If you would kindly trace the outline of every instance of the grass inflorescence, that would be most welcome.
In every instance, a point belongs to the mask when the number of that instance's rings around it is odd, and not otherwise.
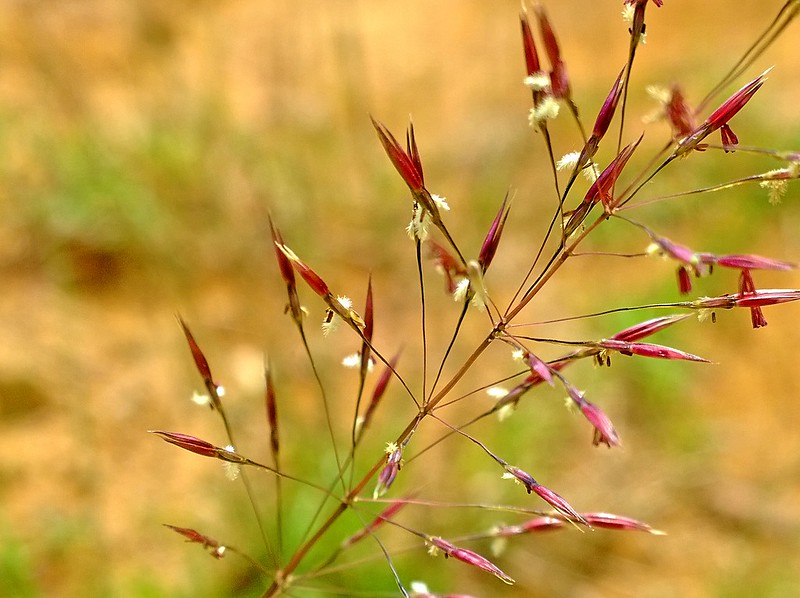
[[[263,578],[263,597],[323,592],[351,595],[364,590],[363,578],[376,579],[376,589],[408,596],[435,596],[423,580],[436,579],[437,560],[420,569],[407,567],[407,553],[428,551],[512,586],[518,563],[505,557],[522,537],[548,530],[579,530],[574,543],[591,534],[632,531],[661,535],[658,524],[613,511],[614,504],[586,505],[579,492],[563,493],[537,472],[537,459],[525,447],[535,447],[540,439],[517,428],[516,451],[497,433],[523,404],[550,386],[563,395],[588,443],[620,452],[627,429],[606,412],[601,392],[581,389],[571,375],[577,363],[594,363],[607,376],[631,376],[631,371],[613,366],[626,359],[669,361],[679,377],[690,377],[694,368],[713,367],[714,355],[699,355],[658,339],[668,334],[714,334],[707,327],[730,311],[745,310],[754,329],[766,326],[768,308],[800,299],[798,288],[764,288],[757,282],[762,271],[787,272],[797,267],[792,261],[759,255],[739,246],[723,251],[680,243],[680,231],[643,209],[653,203],[750,185],[754,195],[775,201],[800,174],[800,152],[747,146],[734,130],[770,78],[761,55],[800,11],[800,3],[788,1],[699,105],[690,105],[679,82],[652,94],[660,100],[658,116],[669,125],[666,137],[648,145],[629,99],[644,85],[637,75],[636,60],[645,50],[646,23],[670,7],[659,1],[627,0],[622,4],[629,40],[624,56],[608,56],[608,93],[598,108],[583,106],[570,76],[568,38],[540,5],[520,13],[525,86],[531,91],[532,107],[519,121],[535,136],[552,175],[535,189],[516,189],[497,201],[477,252],[447,219],[459,204],[436,193],[424,165],[424,138],[411,122],[402,136],[375,115],[370,117],[378,142],[410,194],[410,223],[399,225],[390,243],[406,242],[417,271],[410,281],[381,280],[366,273],[360,302],[331,282],[337,263],[313,263],[293,248],[293,234],[270,217],[271,242],[298,348],[306,355],[317,417],[289,427],[283,418],[298,402],[283,392],[272,370],[282,362],[278,351],[265,358],[264,431],[257,457],[237,442],[221,389],[198,341],[183,319],[178,319],[208,394],[208,403],[222,420],[225,442],[215,443],[180,432],[154,430],[155,435],[180,448],[224,463],[227,476],[243,480],[264,548],[264,558],[244,557]],[[632,281],[651,268],[654,256],[670,262],[675,294],[645,304],[634,301],[609,307],[605,295],[617,296],[603,266],[604,260],[624,260]],[[730,161],[745,153],[766,157],[778,163],[763,171],[673,193],[660,193],[659,180],[679,177],[700,161]],[[548,294],[550,286],[571,273],[567,266],[592,258],[599,263],[582,285],[595,310],[565,316]],[[505,240],[515,226],[538,235],[524,268],[510,276],[492,277],[507,257]],[[386,286],[419,308],[414,328],[383,311],[373,289]],[[168,527],[220,560],[227,553],[246,554],[199,530],[169,523]],[[334,374],[313,337],[323,336],[356,350],[346,361],[352,369]],[[575,337],[571,324],[623,315],[631,323],[595,337]],[[547,206],[548,218],[535,222],[516,222],[516,206],[526,201]],[[727,291],[711,296],[693,295],[695,278],[725,277]],[[607,247],[587,244],[611,224],[626,232]],[[290,503],[302,495],[312,514],[304,523],[290,517]],[[457,512],[466,514],[455,528],[430,513]],[[299,452],[330,468],[321,471],[290,459]],[[353,376],[355,390],[349,393],[334,378]],[[266,491],[251,478],[264,475],[275,482]],[[440,588],[443,593],[472,591],[465,578],[457,588]],[[559,452],[551,439],[537,451]],[[554,121],[574,121],[571,133]],[[321,330],[312,318],[323,311]],[[432,286],[432,272],[445,281]],[[722,94],[733,83],[739,91]],[[760,74],[745,77],[751,66]]]

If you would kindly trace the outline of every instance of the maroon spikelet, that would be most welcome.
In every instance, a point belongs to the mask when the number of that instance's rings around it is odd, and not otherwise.
[[[486,558],[470,550],[460,548],[445,540],[439,537],[428,536],[426,540],[431,546],[443,552],[446,557],[451,557],[458,560],[488,572],[494,575],[504,582],[510,585],[515,583],[514,580]]]
[[[327,284],[307,265],[290,249],[284,244],[276,244],[276,247],[282,252],[292,265],[293,267],[315,293],[326,299],[331,297],[331,293]]]
[[[745,85],[727,99],[698,127],[680,142],[674,156],[682,155],[694,149],[701,150],[705,148],[700,144],[708,135],[717,130],[721,130],[723,145],[727,151],[732,151],[738,139],[728,125],[729,121],[744,107],[761,87],[766,80],[769,69]]]
[[[482,245],[479,255],[478,260],[482,270],[485,273],[492,261],[497,250],[510,209],[508,205],[508,196],[506,196],[491,225]]]
[[[409,130],[407,138],[408,151],[404,150],[400,144],[391,133],[383,124],[371,117],[372,123],[383,147],[395,168],[409,187],[414,192],[422,192],[424,188],[424,180],[419,155],[413,133],[413,125]]]
[[[277,464],[280,451],[279,432],[278,426],[277,403],[271,369],[268,362],[264,368],[265,384],[265,401],[268,427],[270,431],[270,445],[273,457]]]
[[[204,354],[195,340],[188,326],[179,314],[178,319],[184,333],[197,369],[201,376],[206,386],[209,390],[216,389],[216,385],[213,380],[209,364]]]
[[[162,524],[166,527],[185,537],[187,542],[191,542],[201,544],[209,553],[213,557],[219,559],[223,558],[227,548],[215,540],[193,529],[180,527],[168,524]]]
[[[537,6],[535,11],[545,48],[551,67],[550,76],[552,93],[555,98],[562,99],[560,98],[569,99],[571,95],[570,83],[565,64],[561,57],[559,45],[553,29],[543,7]]]

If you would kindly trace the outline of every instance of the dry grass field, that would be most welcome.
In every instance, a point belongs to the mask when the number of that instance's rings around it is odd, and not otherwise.
[[[188,400],[201,386],[174,314],[187,319],[225,387],[232,421],[255,453],[266,454],[262,369],[265,352],[276,362],[288,430],[322,429],[316,393],[290,320],[282,314],[286,294],[274,263],[267,216],[271,212],[289,244],[335,286],[361,298],[370,272],[376,288],[378,344],[414,355],[419,315],[412,246],[403,231],[409,217],[408,195],[376,139],[370,113],[399,134],[412,114],[429,184],[451,202],[448,225],[475,252],[505,192],[514,190],[515,204],[491,283],[497,290],[529,261],[549,209],[551,177],[540,137],[526,124],[531,94],[524,88],[517,0],[366,1],[240,0],[221,1],[3,0],[0,20],[0,596],[260,596],[266,581],[234,556],[217,562],[162,527],[162,522],[199,528],[263,559],[263,549],[241,486],[225,481],[218,466],[166,446],[145,431],[156,428],[219,438],[218,420]],[[747,313],[723,313],[715,326],[690,324],[660,340],[714,360],[712,365],[616,361],[612,375],[600,377],[588,365],[574,377],[611,414],[625,442],[622,450],[597,450],[561,409],[556,391],[533,398],[505,428],[487,424],[479,432],[498,447],[525,447],[536,471],[581,509],[623,512],[669,533],[661,536],[570,531],[523,538],[501,558],[518,582],[513,588],[455,562],[423,557],[397,561],[407,579],[427,579],[432,590],[490,596],[791,596],[800,591],[800,327],[800,304],[767,309],[768,327],[752,331]],[[779,0],[670,0],[648,7],[648,42],[641,50],[631,90],[628,132],[648,130],[644,146],[661,144],[667,129],[640,121],[653,107],[644,86],[679,81],[697,102],[781,7]],[[655,204],[641,211],[673,239],[710,251],[759,254],[800,262],[800,192],[795,184],[779,206],[770,206],[762,189],[749,187]],[[579,104],[588,125],[625,60],[628,38],[619,0],[546,2],[561,42]],[[554,317],[677,296],[672,268],[658,261],[577,260],[546,294]],[[776,65],[763,89],[734,122],[743,144],[800,151],[800,23],[796,23],[720,100],[769,66]],[[660,180],[659,194],[683,190],[777,167],[761,156],[693,155]],[[443,496],[467,501],[498,482],[454,443],[431,455],[429,468]],[[341,337],[311,339],[334,395],[351,396],[354,377],[338,383],[336,359],[353,348]],[[429,526],[466,532],[464,513],[454,510],[419,515]],[[563,334],[594,337],[631,321],[581,321]],[[800,288],[800,274],[759,272],[760,286]],[[600,233],[592,249],[644,250],[611,231]],[[697,284],[701,295],[728,292],[736,277],[719,273]],[[313,470],[318,457],[298,435],[288,456]],[[392,596],[392,579],[378,559],[363,573]],[[292,504],[287,537],[299,535],[309,504]],[[563,140],[575,132],[566,118],[554,126]]]

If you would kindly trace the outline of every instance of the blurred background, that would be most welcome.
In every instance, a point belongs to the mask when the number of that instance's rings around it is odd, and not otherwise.
[[[268,459],[262,396],[264,354],[275,363],[288,458],[313,479],[328,480],[329,456],[309,452],[309,435],[325,447],[318,395],[289,318],[282,315],[286,295],[274,264],[266,215],[271,212],[288,244],[336,289],[362,303],[369,272],[375,285],[377,342],[389,356],[402,346],[409,380],[418,379],[418,306],[413,249],[403,230],[410,216],[408,192],[383,153],[367,116],[374,115],[399,136],[412,114],[430,191],[449,197],[448,224],[463,247],[475,253],[506,191],[516,196],[506,235],[487,282],[506,302],[536,249],[553,205],[552,181],[541,138],[528,127],[517,1],[217,1],[5,0],[0,11],[0,501],[0,596],[248,596],[262,593],[264,580],[235,556],[216,562],[160,525],[191,526],[263,559],[263,549],[241,486],[225,480],[218,465],[173,449],[145,432],[155,428],[185,432],[225,444],[218,419],[189,400],[201,386],[174,314],[185,317],[226,389],[227,406],[248,455]],[[617,358],[609,371],[582,364],[568,371],[571,380],[612,417],[625,445],[611,452],[592,447],[585,423],[562,410],[563,390],[533,392],[509,422],[486,421],[472,432],[583,511],[609,511],[643,519],[669,535],[565,531],[517,539],[496,562],[518,580],[514,588],[452,560],[432,560],[420,549],[395,561],[404,580],[425,579],[432,591],[501,596],[789,596],[800,587],[800,412],[798,408],[798,304],[766,309],[769,327],[752,331],[746,311],[719,314],[717,325],[687,321],[655,339],[713,359],[713,366]],[[631,167],[641,168],[669,134],[664,124],[644,125],[640,119],[656,108],[644,87],[681,82],[690,103],[699,101],[776,15],[780,1],[669,0],[663,8],[648,7],[648,43],[640,49],[631,91],[625,141],[648,134]],[[629,214],[674,240],[704,251],[800,260],[800,195],[794,185],[779,206],[770,205],[765,191],[754,186],[658,203]],[[564,269],[526,316],[528,322],[678,297],[671,263],[587,256]],[[627,26],[620,18],[621,1],[547,3],[587,128],[626,58]],[[796,24],[717,102],[773,64],[769,80],[732,124],[743,145],[800,150],[800,51]],[[521,502],[486,457],[464,442],[449,442],[403,471],[396,495],[417,488],[425,498],[478,502]],[[709,151],[673,164],[647,190],[646,197],[694,188],[782,166],[769,158]],[[310,339],[332,397],[350,410],[357,377],[338,369],[338,360],[358,346],[344,330],[323,342],[314,328],[322,306],[308,294]],[[447,538],[521,518],[460,510],[409,509],[402,522]],[[648,240],[634,229],[611,223],[588,242],[587,251],[642,252]],[[601,338],[654,313],[579,321],[547,332],[568,338]],[[367,443],[374,455],[412,412],[396,388]],[[433,354],[443,348],[456,313],[433,274],[428,282],[432,307],[444,315],[432,324]],[[301,534],[315,496],[295,490],[287,518],[287,544]],[[355,572],[366,587],[395,591],[388,569],[378,560]],[[697,296],[735,291],[736,273],[720,271],[696,284]],[[563,116],[553,127],[558,154],[579,149],[575,125]],[[798,273],[755,273],[760,287],[800,287]],[[480,369],[500,379],[510,368],[498,351]],[[270,517],[271,480],[261,480],[265,518]],[[614,155],[609,146],[597,157],[604,164]],[[487,544],[468,546],[488,555]]]

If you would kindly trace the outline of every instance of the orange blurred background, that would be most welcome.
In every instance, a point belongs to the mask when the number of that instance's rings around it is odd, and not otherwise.
[[[0,344],[0,596],[259,596],[265,582],[234,557],[216,563],[160,526],[164,522],[193,527],[259,555],[259,538],[240,487],[224,480],[217,465],[174,450],[144,432],[156,428],[186,432],[223,443],[218,420],[188,400],[201,386],[174,315],[186,318],[226,389],[230,416],[253,451],[267,454],[262,399],[264,354],[277,364],[290,456],[313,469],[317,457],[306,448],[303,432],[321,425],[317,393],[291,323],[282,313],[285,297],[270,245],[267,213],[272,213],[287,242],[333,286],[361,301],[369,272],[376,287],[378,342],[389,356],[404,344],[412,379],[418,364],[418,301],[412,245],[403,231],[410,213],[407,193],[375,138],[370,113],[399,135],[412,115],[430,189],[449,198],[448,226],[474,253],[507,190],[515,195],[509,226],[488,283],[506,300],[536,247],[552,204],[551,177],[541,138],[526,125],[531,94],[523,87],[517,1],[308,2],[67,0],[57,3],[13,0],[0,10],[0,305],[4,343]],[[500,596],[787,596],[800,588],[800,439],[797,304],[767,309],[768,328],[753,331],[747,313],[721,313],[717,325],[690,323],[659,340],[712,359],[715,365],[633,362],[619,356],[609,372],[576,365],[573,380],[614,419],[625,447],[607,452],[591,448],[585,427],[560,409],[560,390],[529,398],[509,424],[488,423],[474,431],[580,508],[629,514],[668,532],[667,537],[574,531],[518,539],[498,561],[518,582],[514,588],[450,560],[400,560],[404,581],[430,579],[431,591]],[[678,81],[697,103],[777,14],[781,1],[667,0],[663,8],[648,7],[648,42],[638,53],[625,134],[647,130],[649,151],[662,145],[667,128],[640,122],[655,107],[644,87]],[[795,185],[776,208],[756,186],[664,202],[631,214],[672,239],[701,250],[800,260],[798,191]],[[625,60],[628,38],[618,2],[571,1],[547,3],[587,127]],[[564,271],[528,318],[537,320],[659,300],[677,301],[673,267],[659,262],[585,258]],[[717,101],[774,64],[765,87],[732,123],[743,144],[797,151],[800,140],[800,53],[796,24]],[[424,496],[471,502],[506,500],[494,468],[474,448],[452,443],[429,458]],[[781,166],[765,157],[708,152],[675,164],[657,180],[654,195],[694,188]],[[311,339],[333,395],[351,398],[356,377],[338,373],[336,361],[358,345],[342,331],[331,340]],[[454,509],[408,516],[437,534],[474,532],[472,515]],[[642,252],[648,239],[618,225],[592,242],[591,251]],[[583,321],[560,330],[568,338],[597,338],[635,320]],[[559,153],[577,149],[575,129],[565,113],[553,127]],[[735,275],[721,272],[697,284],[697,295],[734,291]],[[800,287],[797,272],[756,274],[761,287]],[[452,303],[437,301],[446,317],[431,326],[440,350],[454,318]],[[389,405],[374,450],[401,427]],[[376,583],[392,595],[391,579],[378,560]],[[299,527],[308,512],[299,506],[291,521]],[[306,296],[314,321],[321,306]]]

